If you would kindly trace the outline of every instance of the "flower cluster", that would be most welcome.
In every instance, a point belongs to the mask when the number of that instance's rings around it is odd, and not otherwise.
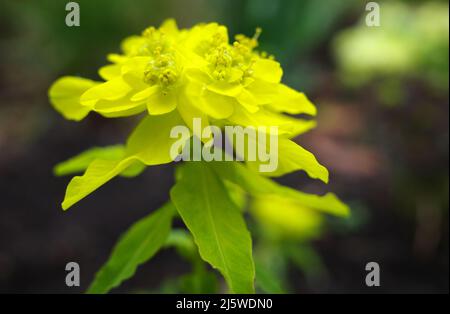
[[[316,112],[315,106],[301,93],[281,83],[283,70],[274,57],[256,50],[261,30],[257,29],[253,37],[238,35],[230,41],[227,28],[216,23],[200,24],[188,29],[179,29],[174,20],[167,20],[158,28],[150,27],[144,30],[141,35],[128,37],[121,43],[121,53],[108,55],[109,64],[99,69],[99,75],[104,81],[99,82],[77,77],[62,77],[53,84],[49,91],[50,100],[56,110],[69,119],[79,121],[92,111],[109,118],[127,116],[146,113],[144,118],[129,138],[120,155],[112,159],[99,156],[90,160],[86,173],[81,177],[75,177],[69,185],[63,207],[67,208],[115,176],[140,166],[168,163],[172,161],[169,155],[170,146],[174,141],[169,136],[171,126],[183,124],[192,129],[194,118],[201,118],[203,124],[251,126],[277,126],[279,137],[279,168],[269,175],[276,176],[302,169],[311,177],[327,182],[328,171],[316,161],[314,156],[290,139],[314,127],[315,121],[298,119],[286,114],[305,114],[313,116]]]
[[[115,247],[110,258],[98,272],[88,291],[92,293],[106,293],[133,275],[139,265],[149,260],[159,250],[168,245],[189,242],[188,257],[204,275],[203,261],[208,263],[222,274],[231,292],[242,293],[255,293],[255,270],[252,240],[243,215],[246,209],[264,229],[266,239],[306,239],[318,235],[322,225],[321,214],[326,213],[342,217],[348,215],[350,209],[331,193],[321,196],[308,194],[281,185],[262,175],[277,176],[302,169],[312,178],[328,182],[328,172],[312,154],[291,139],[315,126],[314,119],[303,120],[291,116],[296,114],[315,115],[316,109],[303,94],[281,83],[282,71],[280,64],[271,56],[256,50],[261,30],[257,29],[253,38],[238,34],[230,44],[226,27],[215,23],[197,25],[190,29],[179,29],[173,20],[167,20],[159,28],[149,27],[139,36],[131,36],[122,42],[121,53],[107,55],[111,63],[99,69],[102,82],[76,77],[63,77],[56,81],[48,92],[53,107],[68,119],[79,121],[93,111],[105,117],[122,117],[139,114],[143,117],[124,145],[92,148],[56,166],[55,173],[60,176],[85,171],[82,176],[75,176],[68,185],[62,208],[67,209],[116,176],[134,177],[148,166],[169,163],[180,157],[191,142],[202,149],[206,148],[227,156],[240,156],[243,162],[217,158],[182,162],[176,169],[176,182],[170,192],[170,200],[160,208],[140,220],[127,231]],[[211,138],[200,129],[199,124],[219,131],[238,130],[227,138],[241,136],[240,144],[231,141],[231,149],[215,143],[217,132]],[[179,217],[192,235],[179,242],[179,230],[172,229],[172,221]],[[276,153],[276,167],[269,172],[259,173],[259,167],[267,156],[271,161]],[[254,147],[264,157],[257,161],[250,157],[249,148]],[[172,137],[173,130],[185,130],[186,136],[178,139]],[[272,151],[272,139],[275,139],[276,149]],[[270,139],[270,144],[264,140],[267,134]],[[269,146],[269,155],[264,154]]]

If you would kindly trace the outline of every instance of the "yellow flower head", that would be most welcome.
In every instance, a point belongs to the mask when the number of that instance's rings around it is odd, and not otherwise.
[[[230,44],[227,28],[216,23],[200,24],[190,29],[179,30],[174,20],[167,20],[159,28],[151,27],[144,30],[141,35],[128,37],[121,44],[122,54],[109,54],[107,59],[113,63],[100,68],[99,73],[105,82],[96,82],[81,78],[65,77],[57,81],[50,89],[50,99],[55,108],[68,119],[79,120],[85,117],[90,111],[94,111],[106,117],[121,117],[140,113],[147,109],[149,115],[161,115],[177,110],[188,125],[193,116],[216,119],[236,123],[237,115],[241,121],[243,116],[260,112],[264,114],[278,114],[278,112],[315,114],[315,108],[304,95],[281,84],[282,70],[278,62],[255,50],[258,46],[258,40],[262,29],[257,29],[253,38],[238,34]]]
[[[111,63],[98,69],[103,82],[69,76],[58,79],[49,89],[49,98],[55,109],[69,119],[79,121],[92,111],[106,117],[122,117],[144,113],[145,117],[129,138],[119,161],[105,164],[96,160],[90,165],[85,175],[89,178],[89,188],[78,186],[87,183],[76,177],[69,186],[64,207],[68,207],[113,177],[136,165],[152,165],[172,162],[169,152],[174,140],[168,136],[173,125],[185,125],[194,132],[193,121],[201,117],[203,125],[236,126],[277,127],[279,139],[279,163],[278,170],[267,175],[277,176],[297,170],[304,170],[312,177],[327,182],[328,171],[313,156],[290,139],[314,127],[315,121],[298,119],[285,114],[304,114],[315,115],[316,109],[303,94],[281,83],[283,73],[280,64],[272,57],[257,50],[261,29],[257,29],[252,37],[238,35],[230,42],[227,27],[215,23],[199,24],[189,29],[179,29],[174,20],[167,20],[159,28],[149,27],[140,34],[122,40],[120,53],[106,56]],[[105,172],[103,178],[91,168],[96,166]],[[75,190],[76,197],[70,198]],[[93,184],[91,176],[96,176]]]

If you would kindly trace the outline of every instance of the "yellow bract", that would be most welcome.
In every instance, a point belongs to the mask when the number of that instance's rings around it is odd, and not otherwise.
[[[79,121],[92,111],[109,118],[122,117],[148,112],[146,120],[158,127],[140,128],[134,132],[125,149],[128,153],[117,161],[97,159],[88,167],[84,177],[76,177],[69,186],[64,207],[68,207],[116,175],[121,174],[135,162],[152,165],[171,161],[165,155],[172,140],[169,133],[171,127],[184,124],[192,130],[193,118],[201,118],[204,125],[278,126],[280,141],[279,153],[280,168],[269,176],[279,176],[292,171],[303,170],[312,177],[328,182],[328,172],[313,156],[290,139],[316,126],[314,121],[298,119],[285,114],[306,114],[312,116],[316,115],[316,108],[303,94],[281,83],[283,71],[279,63],[271,56],[257,50],[261,30],[257,29],[253,38],[237,34],[234,41],[230,41],[227,28],[216,23],[200,24],[188,29],[179,29],[174,20],[167,20],[159,28],[149,27],[140,34],[129,37],[121,42],[121,53],[107,55],[111,63],[100,68],[99,75],[105,81],[96,81],[75,77],[64,77],[57,80],[49,89],[49,97],[54,108],[68,119]],[[146,154],[151,151],[158,159]],[[94,174],[96,182],[90,181]]]
[[[109,54],[108,59],[113,63],[99,68],[99,73],[105,82],[95,82],[73,77],[66,77],[55,82],[50,91],[50,98],[53,105],[68,119],[79,120],[92,110],[106,117],[120,117],[140,113],[146,109],[150,115],[161,115],[177,109],[181,112],[188,110],[198,111],[196,115],[216,119],[227,119],[236,111],[243,112],[245,116],[262,110],[274,115],[281,115],[281,112],[315,114],[315,108],[304,95],[281,84],[282,71],[280,64],[265,54],[253,50],[258,47],[259,28],[252,38],[237,34],[234,41],[230,43],[226,27],[216,23],[200,24],[190,29],[179,30],[174,20],[167,20],[158,28],[150,27],[143,31],[141,35],[128,37],[121,44],[122,54]],[[190,121],[185,121],[188,126]]]

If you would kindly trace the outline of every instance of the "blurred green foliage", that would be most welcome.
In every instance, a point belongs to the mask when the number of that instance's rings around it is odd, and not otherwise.
[[[359,24],[340,33],[335,39],[335,52],[342,79],[351,86],[359,87],[381,77],[387,81],[380,88],[381,97],[387,102],[393,102],[403,96],[398,94],[399,89],[399,80],[410,78],[421,80],[439,90],[444,90],[448,89],[449,53],[449,7],[447,2],[427,1],[417,5],[406,2],[394,1],[383,1],[381,5],[381,27],[367,27],[364,15],[360,20]]]

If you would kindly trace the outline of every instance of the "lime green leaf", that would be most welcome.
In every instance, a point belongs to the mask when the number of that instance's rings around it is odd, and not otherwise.
[[[278,150],[276,151],[270,152],[272,158],[276,158],[274,154],[278,154],[278,165],[275,171],[269,172],[260,172],[264,175],[275,177],[281,176],[295,171],[302,170],[306,172],[308,176],[314,179],[319,179],[327,184],[329,179],[329,174],[327,169],[319,163],[313,154],[290,139],[280,137],[278,140]],[[261,161],[249,161],[248,166],[258,172]]]
[[[330,193],[322,196],[304,193],[288,187],[283,186],[275,182],[268,178],[262,176],[246,167],[242,163],[230,162],[212,162],[211,165],[220,177],[239,185],[248,193],[257,197],[263,195],[274,194],[284,196],[293,199],[306,207],[318,210],[338,216],[348,216],[350,212],[348,206],[341,202],[334,194]]]
[[[263,126],[267,128],[271,126],[278,126],[278,134],[281,136],[287,136],[292,138],[308,131],[316,126],[316,121],[299,119],[262,108],[255,113],[251,113],[244,109],[237,106],[232,116],[227,119],[234,125],[251,126],[257,126],[259,127]]]
[[[175,247],[180,255],[181,255],[188,259],[192,260],[198,256],[197,248],[191,236],[187,231],[180,229],[172,229],[164,245],[166,247]]]
[[[318,162],[314,155],[290,139],[278,136],[277,131],[272,129],[260,131],[252,128],[245,129],[239,126],[233,128],[230,132],[226,132],[229,141],[233,143],[237,155],[247,162],[249,167],[262,174],[268,176],[281,176],[285,174],[300,170],[304,171],[312,178],[321,180],[326,183],[328,182],[328,170]],[[261,151],[267,154],[268,160],[263,162],[258,157]],[[266,146],[261,148],[260,144]],[[260,167],[264,165],[266,169]]]
[[[298,245],[298,243],[291,243],[287,242],[283,247],[284,253],[298,269],[302,270],[305,273],[307,280],[314,281],[328,277],[328,272],[326,266],[323,261],[320,255],[312,246],[305,243]]]
[[[126,176],[132,176],[143,170],[143,166],[135,163],[143,163],[147,165],[155,165],[168,163],[172,161],[170,154],[170,150],[171,146],[177,139],[170,138],[170,131],[173,126],[183,123],[181,117],[175,112],[157,117],[149,116],[145,117],[134,131],[128,140],[124,158],[119,160],[112,160],[96,159],[89,165],[83,176],[77,176],[72,179],[67,188],[65,198],[62,204],[63,210],[67,209],[119,174]]]
[[[308,239],[316,237],[320,235],[322,230],[323,215],[318,211],[314,210],[299,202],[298,200],[281,195],[273,194],[268,194],[255,197],[250,207],[250,211],[260,224],[264,226],[265,231],[276,237],[284,237],[300,239]]]
[[[122,158],[124,154],[124,145],[112,145],[114,146],[100,147],[95,147],[87,150],[65,161],[58,164],[54,167],[54,171],[55,175],[59,176],[63,176],[71,174],[78,173],[84,171],[88,167],[90,163],[96,159],[113,160],[118,160]]]
[[[282,192],[287,196],[292,198],[300,204],[304,205],[305,207],[310,208],[328,213],[337,216],[348,217],[350,214],[350,210],[348,206],[340,200],[336,195],[332,193],[328,193],[322,196],[319,195],[309,194],[285,187]]]
[[[125,147],[122,145],[112,145],[114,146],[100,147],[95,147],[87,150],[67,160],[56,165],[53,170],[56,176],[63,176],[82,172],[87,169],[90,164],[96,159],[101,159],[105,160],[118,161],[124,157],[125,153]],[[136,161],[123,171],[120,175],[128,178],[137,176],[146,168],[145,165],[138,161]]]
[[[156,165],[168,163],[173,161],[170,155],[171,146],[179,139],[170,137],[171,129],[175,126],[184,124],[183,120],[177,112],[175,111],[167,114],[155,116],[147,116],[144,118],[133,132],[128,139],[126,147],[126,156],[134,156],[146,165]]]
[[[255,273],[252,255],[252,246],[251,239],[241,212],[231,200],[224,185],[213,171],[209,168],[208,164],[199,162],[190,162],[179,168],[181,173],[178,177],[180,181],[171,189],[171,198],[186,225],[191,232],[198,247],[201,257],[222,273],[232,292],[237,293],[251,293],[255,291],[253,285]]]
[[[179,277],[176,281],[176,286],[171,293],[196,293],[216,293],[218,285],[216,274],[210,271],[206,267],[206,263],[201,258],[199,254],[198,249],[190,233],[182,229],[172,229],[163,247],[175,247],[178,253],[192,263],[192,272],[186,275]]]
[[[218,287],[219,286],[218,281],[216,274],[211,271],[206,270],[200,268],[191,273],[180,277],[178,281],[179,283],[179,289],[181,293],[194,294],[210,294],[217,293]]]
[[[137,176],[141,174],[146,168],[146,165],[139,161],[138,161],[133,162],[133,163],[120,173],[120,176],[128,178],[132,178]]]
[[[264,266],[263,263],[255,262],[256,276],[256,286],[264,292],[271,294],[279,294],[286,293],[285,289],[283,288],[283,284],[280,280],[278,275],[274,271],[269,268]]]
[[[166,240],[170,230],[172,220],[175,210],[170,202],[136,223],[125,233],[116,245],[109,259],[99,271],[86,293],[106,293],[119,285],[125,280],[133,276],[138,266],[148,261],[162,246]]]
[[[62,204],[62,208],[66,210],[79,201],[113,178],[118,175],[130,166],[136,161],[134,157],[129,157],[120,161],[116,161],[97,159],[90,164],[83,176],[77,176],[72,179],[69,184],[66,191],[65,198]]]

